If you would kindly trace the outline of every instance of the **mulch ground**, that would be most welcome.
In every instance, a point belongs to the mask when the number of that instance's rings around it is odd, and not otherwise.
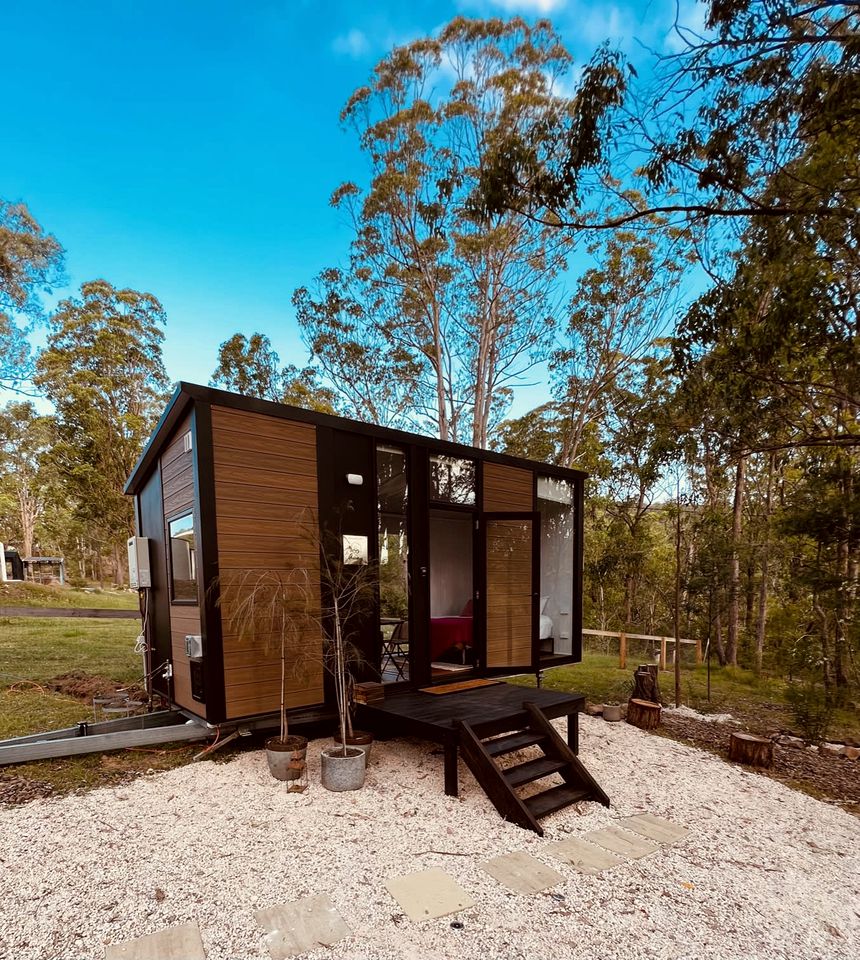
[[[840,757],[826,757],[805,748],[788,747],[774,744],[774,768],[759,772],[826,801],[836,803],[855,815],[860,817],[860,761],[853,761]],[[775,733],[760,722],[745,722],[740,726],[729,723],[717,723],[673,716],[664,713],[662,725],[658,733],[727,758],[730,733],[740,730],[765,736]]]

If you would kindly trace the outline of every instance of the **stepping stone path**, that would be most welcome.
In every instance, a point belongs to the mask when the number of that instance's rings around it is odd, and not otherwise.
[[[586,834],[584,839],[597,844],[613,852],[629,858],[636,859],[652,854],[658,850],[659,846],[645,839],[640,835],[632,834],[613,826]]]
[[[574,867],[583,873],[591,875],[597,874],[605,870],[622,864],[624,861],[603,847],[575,838],[571,838],[550,844],[546,848],[548,853],[554,857]]]
[[[475,901],[461,888],[453,878],[440,869],[434,868],[399,877],[391,878],[385,881],[385,886],[410,919],[418,921],[445,916],[473,906]]]
[[[258,924],[267,931],[265,939],[272,960],[284,960],[324,946],[330,946],[352,935],[352,931],[344,921],[327,895],[316,895],[286,904],[274,906],[257,912],[255,916]]]
[[[637,859],[656,852],[663,845],[683,839],[691,833],[688,829],[647,812],[622,819],[619,825],[590,832],[582,838],[573,837],[545,845],[543,851],[586,874],[595,874],[622,864],[624,857]],[[265,938],[272,960],[284,960],[335,943],[353,935],[327,895],[321,894],[256,912],[256,921],[266,932]],[[384,885],[412,921],[438,918],[475,906],[475,901],[453,878],[440,869],[434,868],[386,880]],[[105,960],[207,960],[197,923],[186,923],[134,940],[106,946]],[[522,894],[533,894],[564,881],[563,876],[523,851],[515,851],[479,864],[481,868],[509,889]]]
[[[206,955],[204,950],[199,928],[196,923],[187,923],[162,930],[156,933],[123,943],[108,945],[105,954],[106,960],[206,960]]]
[[[479,865],[482,869],[508,888],[518,893],[527,894],[535,893],[562,882],[563,876],[523,851],[517,851],[495,858]]]
[[[631,830],[659,844],[668,844],[685,838],[689,833],[688,829],[674,824],[667,820],[648,813],[633,815],[619,822],[626,829]]]

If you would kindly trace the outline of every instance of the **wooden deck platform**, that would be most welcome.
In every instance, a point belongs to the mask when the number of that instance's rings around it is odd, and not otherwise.
[[[387,693],[384,702],[370,705],[361,705],[358,710],[358,723],[381,737],[410,736],[441,744],[444,749],[444,769],[445,793],[451,796],[458,796],[457,762],[461,736],[460,722],[464,722],[481,737],[489,737],[519,729],[528,724],[529,715],[523,704],[528,701],[536,705],[548,719],[567,717],[567,743],[574,753],[578,753],[578,714],[584,708],[585,696],[577,693],[564,693],[500,683],[496,685],[438,696],[425,693],[419,690]]]

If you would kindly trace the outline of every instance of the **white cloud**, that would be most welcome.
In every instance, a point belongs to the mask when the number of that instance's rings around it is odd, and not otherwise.
[[[516,12],[544,16],[561,9],[566,5],[567,0],[460,0],[460,7],[465,8],[481,8],[486,9],[492,7],[499,8],[508,13]]]
[[[359,29],[354,28],[343,34],[338,35],[332,42],[332,48],[335,53],[348,56],[354,59],[360,59],[369,53],[371,45],[367,35]]]

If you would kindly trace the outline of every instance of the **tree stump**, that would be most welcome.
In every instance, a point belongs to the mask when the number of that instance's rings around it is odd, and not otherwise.
[[[658,704],[662,702],[658,679],[658,664],[641,664],[634,673],[634,687],[631,698]]]
[[[769,739],[745,733],[731,733],[729,747],[729,760],[759,767],[770,768],[773,762],[773,742]]]
[[[659,726],[661,719],[661,704],[640,699],[630,698],[628,705],[626,717],[627,722],[641,729],[650,730]]]

